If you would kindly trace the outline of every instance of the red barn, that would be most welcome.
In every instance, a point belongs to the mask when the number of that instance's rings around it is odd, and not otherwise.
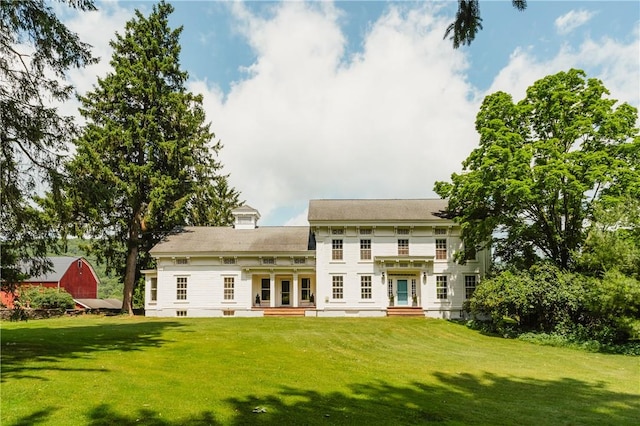
[[[83,257],[52,257],[48,259],[52,265],[52,270],[45,274],[27,279],[20,285],[38,286],[54,288],[61,288],[68,292],[75,299],[96,299],[98,291],[98,278],[95,272],[89,263]],[[1,296],[3,304],[10,308],[13,307],[13,297],[10,293],[2,292]]]

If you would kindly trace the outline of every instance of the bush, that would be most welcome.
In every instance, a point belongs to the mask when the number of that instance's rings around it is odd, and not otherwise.
[[[23,306],[27,305],[34,309],[73,309],[75,306],[72,296],[63,289],[40,287],[32,287],[21,292],[20,296],[20,300]]]
[[[640,281],[617,272],[609,272],[601,279],[565,272],[550,264],[537,264],[525,272],[504,272],[481,283],[467,305],[470,312],[478,319],[487,318],[482,329],[509,337],[528,332],[541,333],[545,336],[553,336],[552,340],[566,340],[572,342],[598,342],[605,345],[615,345],[640,338]]]

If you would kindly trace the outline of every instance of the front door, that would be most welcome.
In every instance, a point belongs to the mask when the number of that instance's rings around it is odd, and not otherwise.
[[[286,306],[290,305],[290,281],[286,280],[281,282],[281,305]]]
[[[397,280],[397,295],[398,305],[408,305],[407,280]]]

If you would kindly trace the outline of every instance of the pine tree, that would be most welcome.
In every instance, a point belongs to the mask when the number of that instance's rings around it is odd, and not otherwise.
[[[227,200],[217,200],[217,190],[222,180],[226,185],[226,176],[219,176],[221,165],[215,158],[223,145],[211,142],[214,136],[205,120],[201,96],[192,94],[185,89],[188,74],[180,69],[179,59],[180,49],[179,38],[182,28],[169,29],[168,18],[174,9],[171,5],[161,2],[154,6],[150,17],[145,17],[137,9],[133,19],[127,23],[123,35],[118,34],[110,44],[113,49],[111,64],[113,71],[99,80],[93,91],[80,98],[82,105],[80,112],[88,121],[80,137],[75,141],[76,155],[67,165],[70,180],[67,190],[77,233],[82,232],[94,238],[90,249],[107,268],[121,276],[124,282],[123,309],[132,314],[132,299],[134,288],[140,276],[140,270],[151,266],[150,248],[177,227],[193,222],[192,207],[198,206],[207,213],[197,218],[198,222],[217,217],[226,218],[229,213],[225,210],[207,211],[202,205],[205,201],[211,206],[222,206],[224,202],[236,203],[238,195],[233,189],[223,193]]]
[[[73,119],[61,116],[50,101],[66,101],[72,94],[72,87],[65,82],[65,74],[68,69],[82,67],[95,61],[91,55],[90,46],[84,43],[59,20],[52,9],[42,0],[24,1],[0,1],[0,225],[2,290],[11,291],[27,276],[39,275],[50,268],[45,255],[57,241],[50,225],[35,206],[33,195],[51,184],[57,190],[59,154],[63,151],[74,129]],[[83,11],[95,10],[92,0],[70,0],[62,2]]]

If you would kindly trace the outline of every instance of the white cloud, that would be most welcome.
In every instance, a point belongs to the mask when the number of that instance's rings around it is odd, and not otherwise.
[[[554,57],[547,60],[540,60],[531,50],[523,49],[518,49],[512,53],[509,63],[498,74],[487,92],[492,93],[499,90],[512,94],[514,101],[518,101],[524,98],[527,88],[539,79],[545,76],[575,68],[584,70],[589,78],[599,78],[610,92],[610,97],[621,102],[626,102],[637,108],[640,104],[640,58],[638,54],[638,46],[640,46],[640,34],[636,28],[628,42],[617,41],[606,37],[599,40],[585,39],[576,49],[568,45],[563,45]]]
[[[555,24],[556,30],[560,35],[564,35],[569,33],[588,22],[596,13],[592,11],[580,10],[571,10],[571,11],[559,17],[555,20]]]
[[[361,54],[342,63],[346,40],[339,24],[339,14],[331,4],[306,4],[286,2],[277,6],[270,18],[255,17],[241,4],[236,5],[236,14],[257,57],[245,80],[236,82],[225,98],[218,88],[203,81],[193,83],[189,89],[204,94],[206,109],[217,135],[225,145],[220,157],[233,183],[247,202],[261,211],[264,223],[281,224],[286,220],[271,216],[278,208],[296,205],[311,198],[340,197],[362,198],[367,197],[433,197],[433,182],[448,178],[472,149],[477,139],[473,126],[477,104],[469,99],[472,89],[466,82],[463,72],[467,65],[463,52],[450,49],[450,43],[441,39],[447,21],[435,17],[432,5],[410,10],[392,8],[370,27]]]

